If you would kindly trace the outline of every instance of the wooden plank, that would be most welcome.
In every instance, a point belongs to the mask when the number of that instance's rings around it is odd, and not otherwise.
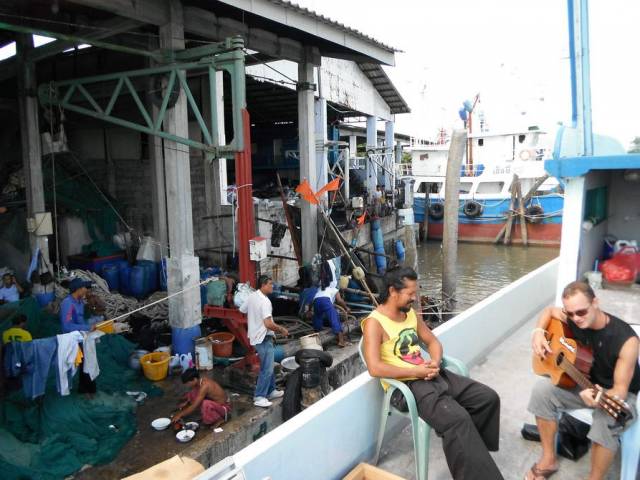
[[[518,181],[517,190],[517,195],[519,203],[518,209],[520,225],[521,232],[522,242],[524,246],[528,246],[528,236],[527,225],[525,215],[524,204],[522,196],[521,185]]]
[[[509,210],[509,216],[505,227],[505,231],[504,244],[507,245],[511,243],[511,234],[512,226],[514,218],[514,212],[516,196],[516,192],[519,184],[519,177],[514,174],[512,182],[511,191],[511,198]]]
[[[296,258],[299,266],[303,266],[302,256],[302,252],[297,230],[289,209],[289,205],[287,204],[279,173],[276,172],[277,181],[280,195],[283,206],[284,211],[287,224],[290,234]]]

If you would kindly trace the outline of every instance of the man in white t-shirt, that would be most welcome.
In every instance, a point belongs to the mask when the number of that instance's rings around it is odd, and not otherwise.
[[[288,337],[287,329],[274,323],[272,315],[272,304],[267,296],[273,292],[273,286],[272,279],[265,275],[261,275],[258,280],[258,289],[250,295],[245,303],[240,307],[240,311],[247,314],[248,334],[250,343],[257,351],[260,361],[260,371],[258,376],[254,398],[254,405],[261,407],[268,407],[272,405],[271,400],[284,396],[284,392],[275,388],[274,359],[274,341],[276,332]]]
[[[0,304],[15,302],[19,301],[20,295],[24,291],[20,285],[16,280],[15,276],[10,273],[5,273],[2,278],[2,284],[0,288]]]

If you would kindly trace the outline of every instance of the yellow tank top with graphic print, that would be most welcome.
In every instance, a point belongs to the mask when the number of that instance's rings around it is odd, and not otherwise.
[[[424,363],[421,351],[419,339],[417,331],[417,316],[412,308],[407,314],[405,320],[401,322],[394,321],[375,310],[368,317],[362,321],[362,327],[368,318],[373,318],[377,320],[389,338],[381,344],[380,351],[380,358],[384,363],[402,368],[411,368],[416,365]],[[398,380],[415,380],[417,377],[406,377]],[[382,382],[383,386],[387,388],[386,382]]]

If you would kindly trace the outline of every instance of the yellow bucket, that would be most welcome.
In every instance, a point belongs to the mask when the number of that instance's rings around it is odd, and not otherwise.
[[[140,357],[140,363],[145,377],[152,381],[157,381],[162,380],[167,377],[169,364],[170,355],[166,352],[153,352]]]
[[[96,329],[99,330],[103,331],[104,333],[109,334],[115,333],[114,321],[112,320],[105,320],[107,321],[100,322],[96,324]]]

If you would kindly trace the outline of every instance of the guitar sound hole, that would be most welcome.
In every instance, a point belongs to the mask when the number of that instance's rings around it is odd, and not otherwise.
[[[559,366],[562,362],[564,358],[564,353],[561,352],[556,358],[556,365]]]

